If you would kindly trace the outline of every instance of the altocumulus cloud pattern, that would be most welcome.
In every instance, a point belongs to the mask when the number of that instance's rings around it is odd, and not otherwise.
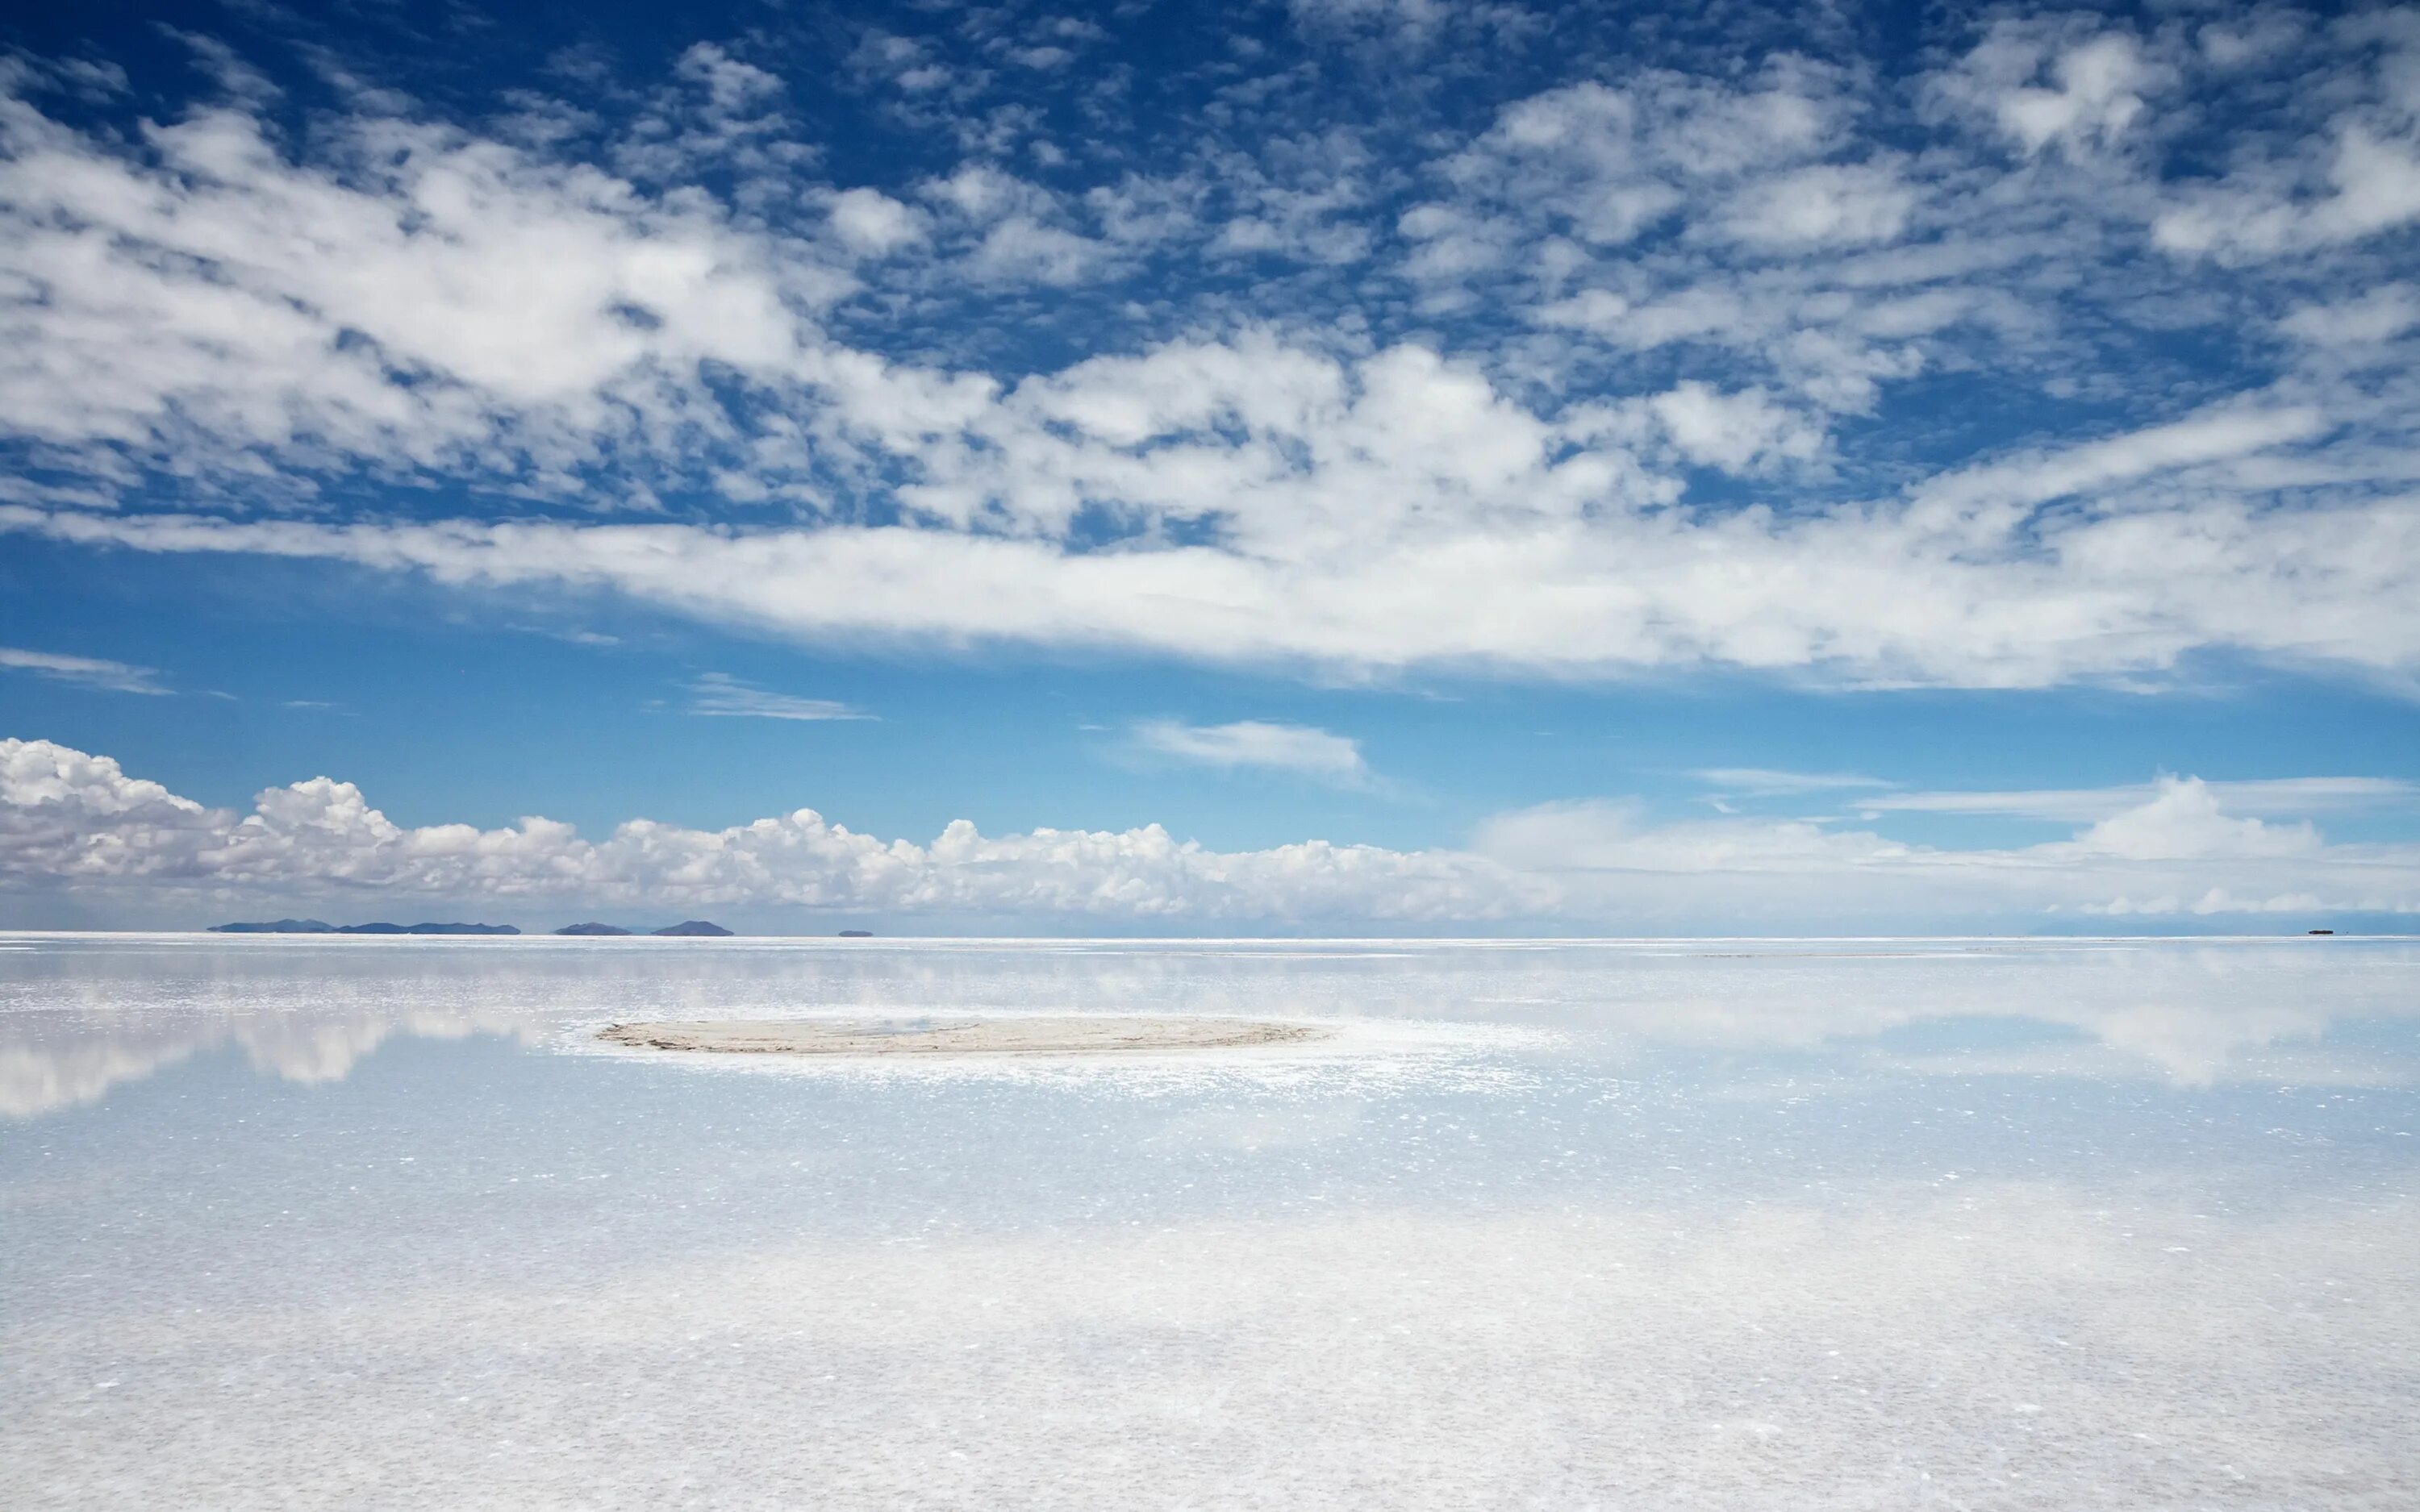
[[[0,410],[9,467],[0,531],[101,548],[341,562],[448,584],[590,592],[769,636],[1094,648],[1357,677],[1455,667],[1580,678],[1713,666],[1771,670],[1833,686],[2001,687],[2160,681],[2211,655],[2409,678],[2420,657],[2412,224],[2420,218],[2420,18],[2389,8],[2324,16],[2273,6],[2127,18],[2009,8],[1940,20],[1913,41],[1852,9],[1693,23],[1495,6],[1299,0],[1285,11],[1089,19],[1008,6],[910,34],[863,23],[694,42],[659,68],[572,49],[494,94],[416,88],[405,54],[353,36],[340,63],[301,22],[240,46],[189,37],[202,88],[162,99],[102,55],[0,62]],[[1492,877],[1438,860],[1435,889],[1488,895]]]

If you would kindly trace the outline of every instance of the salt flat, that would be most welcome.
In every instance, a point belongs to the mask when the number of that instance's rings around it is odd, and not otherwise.
[[[491,941],[327,942],[15,935],[0,995],[0,1504],[340,1507],[1004,1506],[2398,1507],[2411,1505],[2420,1465],[2408,1426],[2420,1388],[2420,948],[2402,942],[1296,943],[704,942],[604,953]],[[971,1023],[1147,1037],[1153,1025],[1305,1025],[1327,1039],[1161,1055],[735,1055],[598,1046],[605,1026],[764,1024],[945,1035]]]

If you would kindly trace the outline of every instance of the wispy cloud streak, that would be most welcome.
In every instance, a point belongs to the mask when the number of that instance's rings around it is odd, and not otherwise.
[[[752,717],[801,721],[857,720],[874,719],[875,716],[840,702],[804,697],[768,690],[724,673],[706,671],[688,685],[691,697],[686,712],[697,716]]]
[[[102,690],[145,695],[165,695],[173,691],[159,683],[156,670],[108,659],[41,652],[19,648],[0,647],[0,669],[26,671],[48,679]]]
[[[1142,749],[1187,763],[1219,768],[1252,768],[1293,772],[1341,785],[1360,786],[1370,781],[1370,771],[1356,740],[1316,728],[1252,720],[1201,727],[1167,718],[1143,721],[1134,729],[1134,740]]]

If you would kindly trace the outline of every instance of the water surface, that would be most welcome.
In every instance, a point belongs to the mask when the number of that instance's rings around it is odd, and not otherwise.
[[[1007,1506],[2408,1507],[2420,1500],[2419,946],[2397,941],[1231,943],[424,940],[0,935],[0,1504],[259,1506]],[[1338,1031],[1313,1054],[989,1064],[806,1063],[616,1051],[594,1030],[628,1019],[939,1018],[985,1012],[1227,1014],[1313,1020]]]

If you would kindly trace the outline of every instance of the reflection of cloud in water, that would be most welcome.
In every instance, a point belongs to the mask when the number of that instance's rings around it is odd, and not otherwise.
[[[1675,1047],[1739,1053],[1854,1054],[1904,1070],[2003,1068],[2102,1075],[2155,1072],[2182,1086],[2265,1076],[2394,1085],[2408,1078],[2401,1065],[2335,1053],[2317,1041],[2346,1021],[2420,1017],[2420,948],[2393,942],[1927,942],[1635,944],[1542,942],[1316,944],[939,941],[834,945],[812,941],[619,942],[302,940],[23,936],[0,993],[0,1114],[21,1118],[88,1101],[212,1045],[237,1043],[263,1072],[304,1083],[334,1080],[387,1037],[511,1033],[530,1042],[567,1042],[574,1026],[615,1020],[1094,1011],[1325,1018],[1414,1027],[1479,1024],[1548,1032],[1558,1050],[1521,1049],[1534,1035],[1469,1039],[1470,1054],[1615,1058]],[[1915,1026],[2015,1017],[2071,1028],[2117,1057],[2087,1057],[1957,1042],[1936,1055],[1854,1044]]]
[[[482,1032],[531,1037],[540,1026],[508,1006],[482,1010],[475,981],[413,972],[408,960],[316,962],[222,948],[214,941],[179,941],[172,950],[105,939],[36,946],[37,970],[19,962],[0,990],[0,1117],[23,1119],[103,1098],[112,1088],[224,1045],[237,1046],[259,1072],[306,1086],[340,1080],[379,1045],[398,1035],[453,1041]],[[391,972],[363,970],[375,963]]]
[[[155,1037],[113,1028],[98,1042],[81,1038],[58,1047],[0,1043],[0,1116],[21,1119],[101,1099],[117,1085],[145,1078],[196,1054],[232,1042],[258,1072],[309,1086],[343,1080],[359,1060],[396,1035],[455,1041],[481,1032],[528,1034],[526,1022],[420,1012],[398,1017],[295,1023],[231,1018],[213,1026],[186,1025]]]
[[[2410,1063],[2352,1058],[2318,1045],[2242,1046],[2224,1059],[2202,1069],[2153,1066],[2176,1085],[2201,1088],[2225,1084],[2275,1084],[2316,1087],[2388,1088],[2410,1087],[2420,1081],[2420,1072]],[[1876,1054],[1868,1064],[1872,1071],[1924,1075],[2125,1078],[2145,1072],[2144,1058],[2110,1045],[2078,1042],[1997,1052],[1919,1055]]]

